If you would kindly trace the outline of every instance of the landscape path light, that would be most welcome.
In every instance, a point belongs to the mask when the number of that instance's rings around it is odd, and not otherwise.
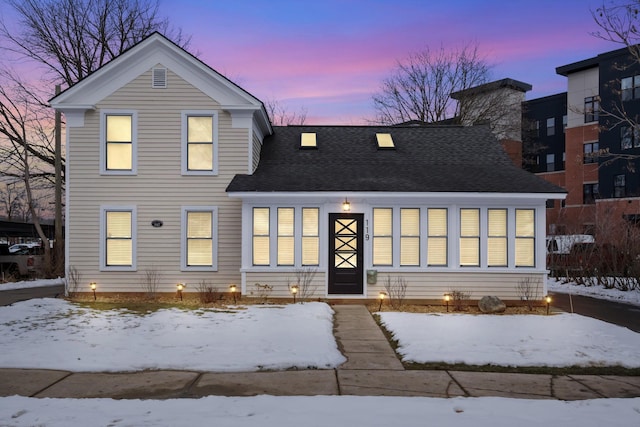
[[[446,311],[449,312],[449,302],[451,298],[451,294],[447,293],[445,293],[444,296],[444,300],[446,304]]]
[[[186,285],[182,283],[178,283],[177,286],[177,291],[179,295],[181,301],[183,301],[183,294],[182,296],[183,291],[186,286]]]
[[[97,298],[96,296],[96,292],[97,284],[95,282],[91,282],[90,284],[90,288],[92,291],[94,296],[94,300],[98,299]]]
[[[545,297],[545,301],[547,306],[547,310],[546,314],[549,315],[550,308],[550,304],[552,300],[551,296],[547,295]]]
[[[234,304],[236,303],[236,294],[237,288],[235,284],[231,284],[229,288],[233,298]]]
[[[296,301],[296,296],[298,292],[299,288],[298,285],[293,285],[292,287],[291,285],[290,292],[292,293],[293,297],[293,302],[295,305]]]
[[[381,311],[382,305],[387,295],[386,293],[381,291],[379,294],[379,298],[380,302],[379,307],[379,311]]]

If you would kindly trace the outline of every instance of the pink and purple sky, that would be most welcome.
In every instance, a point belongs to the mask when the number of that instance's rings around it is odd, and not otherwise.
[[[244,0],[226,1],[184,0],[179,2],[164,0],[160,6],[173,24],[192,36],[191,50],[198,52],[199,58],[263,101],[277,100],[291,112],[307,109],[307,124],[363,124],[374,117],[372,94],[378,91],[381,82],[401,59],[428,46],[437,50],[440,46],[456,48],[475,41],[483,54],[493,66],[492,75],[494,80],[507,77],[533,84],[533,90],[527,94],[527,100],[566,91],[566,78],[555,74],[556,67],[592,57],[622,46],[593,37],[597,27],[591,14],[604,0],[330,0],[316,1],[294,0]]]

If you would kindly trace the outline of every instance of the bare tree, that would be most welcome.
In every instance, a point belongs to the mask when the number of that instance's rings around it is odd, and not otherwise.
[[[279,126],[298,125],[305,125],[307,114],[306,108],[302,107],[296,112],[292,112],[278,100],[270,99],[265,102],[266,110],[273,125]]]
[[[159,0],[5,0],[18,15],[18,24],[13,29],[4,22],[0,23],[0,36],[4,41],[4,49],[28,58],[43,66],[52,74],[55,82],[71,86],[157,30],[184,48],[188,47],[190,39],[171,27],[168,18],[159,17]]]
[[[7,220],[10,221],[20,217],[24,210],[22,208],[24,204],[24,199],[25,197],[24,190],[21,185],[21,180],[6,181],[3,188],[0,188],[0,211]]]
[[[383,80],[380,91],[372,96],[376,113],[375,122],[382,124],[395,124],[416,121],[432,123],[456,117],[459,112],[459,105],[449,96],[453,93],[484,84],[489,80],[491,67],[485,59],[481,57],[477,44],[469,44],[461,49],[447,50],[443,47],[434,51],[427,47],[423,51],[412,54],[403,61],[399,61],[391,75]]]

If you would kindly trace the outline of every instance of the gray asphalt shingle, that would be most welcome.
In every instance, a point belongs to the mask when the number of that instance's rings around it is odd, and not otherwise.
[[[564,190],[514,165],[487,126],[408,126],[404,127],[366,126],[289,126],[274,128],[274,134],[265,138],[258,167],[253,175],[236,175],[228,187],[227,192],[299,192],[345,191],[358,192],[366,191],[395,192],[493,192],[516,193],[558,193]],[[396,148],[392,150],[378,150],[375,137],[378,132],[391,134]],[[300,139],[303,132],[316,132],[317,149],[300,149]]]

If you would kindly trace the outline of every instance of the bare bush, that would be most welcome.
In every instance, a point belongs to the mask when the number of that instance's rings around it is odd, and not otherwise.
[[[160,272],[156,268],[152,266],[152,267],[144,271],[144,275],[141,280],[140,284],[145,294],[147,299],[152,300],[156,300],[158,297],[158,287],[162,276]]]
[[[222,298],[222,294],[209,282],[205,280],[201,280],[198,284],[197,290],[199,299],[200,302],[204,304],[214,303]]]
[[[266,284],[255,283],[254,288],[257,295],[262,301],[265,305],[268,301],[268,299],[273,290],[273,286]]]
[[[70,266],[66,279],[67,285],[67,290],[70,297],[74,297],[77,293],[82,279],[82,276],[79,270],[74,266]]]
[[[455,290],[451,290],[447,293],[449,293],[451,297],[453,309],[455,311],[463,311],[465,303],[470,299],[471,295],[470,291]]]
[[[531,312],[533,309],[534,301],[538,300],[541,296],[539,292],[540,280],[532,277],[525,277],[519,281],[517,285],[516,290],[521,301],[524,301]]]
[[[296,269],[294,273],[295,275],[295,282],[291,283],[291,279],[287,279],[287,286],[290,291],[293,285],[298,287],[297,291],[300,302],[311,299],[315,294],[319,285],[313,285],[313,281],[317,272],[317,269],[313,267],[303,267],[305,268]]]
[[[390,276],[387,276],[384,282],[384,286],[387,294],[389,298],[389,302],[392,308],[397,309],[401,308],[404,302],[407,286],[407,281],[403,278],[399,276],[393,282]]]

